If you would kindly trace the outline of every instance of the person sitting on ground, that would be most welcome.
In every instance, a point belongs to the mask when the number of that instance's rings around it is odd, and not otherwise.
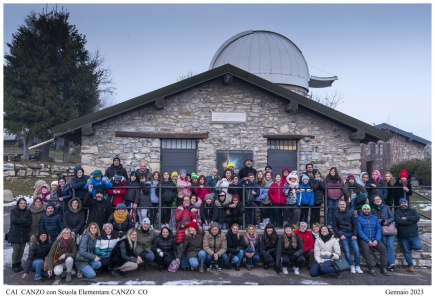
[[[137,238],[138,234],[136,229],[130,229],[125,236],[117,242],[110,255],[109,260],[108,270],[117,278],[122,276],[125,277],[125,272],[132,271],[137,269],[139,264],[143,262],[142,258],[138,254],[134,249],[136,248]]]
[[[27,259],[24,265],[24,271],[22,275],[23,279],[27,277],[30,271],[35,272],[34,280],[41,283],[43,279],[43,275],[47,276],[49,274],[43,270],[45,257],[49,254],[51,247],[50,239],[46,231],[40,231],[40,232],[32,236]]]
[[[268,223],[265,228],[263,236],[260,239],[260,246],[259,250],[261,258],[262,258],[263,264],[264,269],[268,269],[271,263],[273,268],[277,266],[275,265],[277,252],[276,252],[279,239],[278,235],[273,224],[272,223]]]
[[[299,276],[300,267],[305,263],[304,252],[304,246],[302,241],[297,234],[294,233],[291,224],[286,224],[284,227],[284,231],[278,242],[275,269],[278,274],[282,270],[283,274],[288,274],[288,267],[293,266],[294,273]]]
[[[207,271],[211,271],[212,265],[213,264],[215,265],[217,270],[220,271],[227,258],[228,257],[226,253],[227,249],[227,243],[225,234],[221,230],[216,222],[214,222],[210,225],[210,229],[207,231],[205,231],[203,242],[203,249],[206,253],[206,257],[205,261],[207,266]]]
[[[84,232],[80,241],[78,253],[75,260],[75,264],[77,271],[77,277],[81,277],[84,275],[87,279],[92,279],[96,277],[96,270],[100,269],[102,265],[100,257],[94,253],[97,241],[100,235],[100,230],[97,224],[93,222],[87,228]]]
[[[113,232],[113,225],[109,223],[103,224],[103,229],[100,236],[98,238],[94,249],[94,253],[99,257],[100,257],[100,261],[102,265],[100,271],[108,271],[109,258],[112,251],[116,244],[119,240]]]
[[[151,249],[154,241],[156,237],[156,234],[154,230],[151,226],[149,218],[145,218],[142,223],[138,230],[137,237],[137,241],[136,245],[135,250],[141,258],[145,263],[145,268],[147,269],[150,262],[154,261],[155,257],[154,253]]]
[[[314,256],[315,260],[312,265],[310,271],[310,276],[316,277],[322,274],[327,274],[332,275],[339,279],[343,278],[342,273],[337,271],[334,266],[333,261],[339,259],[341,254],[339,245],[338,241],[330,232],[327,226],[323,225],[320,229],[320,233],[319,238],[316,239],[314,250]]]
[[[158,270],[163,271],[168,268],[172,261],[176,258],[177,254],[177,250],[176,246],[175,237],[170,229],[165,225],[161,230],[160,234],[155,238],[151,249],[155,256],[155,262],[156,260]]]
[[[132,218],[127,209],[125,204],[121,203],[120,203],[116,206],[116,210],[110,216],[107,221],[107,223],[109,223],[113,225],[113,230],[116,237],[121,238],[126,234],[128,230],[135,227]]]

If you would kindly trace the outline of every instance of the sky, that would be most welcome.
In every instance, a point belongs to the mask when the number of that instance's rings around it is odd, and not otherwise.
[[[300,48],[308,64],[311,75],[325,77],[336,75],[339,79],[328,89],[313,89],[315,94],[324,95],[339,92],[343,101],[336,109],[369,124],[387,123],[426,139],[431,140],[431,4],[251,4],[82,4],[58,4],[58,9],[66,9],[70,14],[70,21],[87,39],[86,48],[92,53],[98,50],[105,59],[104,66],[110,69],[116,90],[116,94],[106,99],[110,105],[119,103],[171,84],[189,72],[195,75],[207,71],[214,54],[223,43],[234,35],[247,30],[268,30],[284,35]],[[3,6],[4,27],[3,38],[4,54],[9,50],[6,45],[31,11],[40,12],[47,7],[50,11],[55,4],[17,4],[7,3]]]

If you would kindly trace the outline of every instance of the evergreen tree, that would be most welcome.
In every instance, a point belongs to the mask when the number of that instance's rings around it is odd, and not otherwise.
[[[93,56],[85,49],[86,37],[78,32],[75,26],[68,23],[69,13],[55,9],[50,12],[37,14],[33,12],[26,18],[25,24],[19,27],[17,33],[13,34],[12,42],[6,44],[9,49],[9,53],[5,55],[4,76],[4,126],[7,132],[23,135],[24,139],[24,154],[25,160],[29,158],[28,150],[33,138],[39,138],[45,140],[51,138],[48,129],[72,119],[91,113],[100,105],[101,97],[104,93],[113,93],[112,83],[107,69],[102,68],[102,59],[97,51]],[[48,158],[48,146],[44,157]]]

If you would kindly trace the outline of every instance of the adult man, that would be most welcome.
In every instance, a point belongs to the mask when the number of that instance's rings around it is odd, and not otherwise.
[[[249,173],[253,173],[255,179],[257,171],[252,167],[253,165],[253,160],[250,158],[249,158],[245,160],[244,165],[246,165],[242,168],[240,170],[238,175],[240,180],[242,179],[244,180],[248,180],[248,175]]]
[[[145,160],[141,160],[139,164],[139,168],[135,171],[136,173],[136,178],[137,182],[140,182],[140,178],[148,178],[148,177],[150,174],[150,172],[148,168],[147,167],[147,163]],[[177,175],[178,177],[178,174]]]
[[[221,230],[216,222],[213,222],[210,226],[209,230],[205,232],[203,242],[203,249],[206,253],[206,257],[205,261],[207,266],[207,271],[211,271],[211,265],[213,262],[216,266],[216,268],[219,272],[228,256],[226,255],[227,247],[227,242],[225,234]]]
[[[381,227],[378,219],[375,215],[371,214],[371,208],[369,204],[364,204],[360,213],[357,218],[358,228],[358,239],[359,247],[361,251],[369,269],[371,275],[376,276],[375,268],[375,264],[373,261],[371,256],[370,249],[376,249],[380,254],[380,262],[381,274],[388,276],[388,273],[386,269],[387,259],[387,250],[385,246],[381,241],[382,235]]]
[[[256,209],[255,201],[260,193],[260,189],[258,185],[255,181],[255,177],[254,173],[249,173],[245,179],[240,179],[238,186],[244,187],[244,198],[238,200],[245,200],[245,209],[246,207],[245,213],[246,223],[247,225],[254,224],[255,226],[255,207]]]
[[[92,197],[92,191],[93,187],[91,185],[88,189],[89,193],[85,197],[83,204],[84,207],[89,207],[88,213],[88,217],[86,227],[91,223],[94,222],[98,224],[99,228],[103,228],[103,224],[107,223],[108,219],[113,212],[113,208],[111,203],[103,196],[104,194],[105,188],[100,186],[96,187],[96,191],[95,198]]]
[[[294,230],[294,233],[298,235],[303,243],[304,247],[304,251],[303,255],[305,259],[308,263],[308,269],[310,269],[312,264],[314,261],[314,248],[315,240],[313,235],[311,232],[307,231],[307,223],[305,222],[300,222],[299,225],[299,229]]]
[[[311,163],[307,163],[306,166],[306,171],[300,175],[299,182],[302,182],[302,177],[303,175],[307,175],[310,179],[310,180],[314,180],[313,169],[313,164]]]
[[[145,263],[145,268],[148,269],[149,263],[155,260],[155,255],[151,248],[156,237],[155,231],[150,226],[150,222],[149,218],[144,218],[141,227],[138,229],[137,242],[135,250]]]
[[[418,212],[414,209],[408,207],[408,202],[405,198],[401,198],[399,201],[400,208],[396,210],[395,215],[395,219],[397,230],[398,231],[397,236],[401,243],[406,261],[408,265],[408,272],[414,272],[414,267],[411,250],[422,250],[422,244],[419,236],[417,224],[420,218]]]
[[[109,177],[107,178],[112,179],[117,173],[122,175],[127,181],[128,177],[126,169],[120,163],[120,159],[118,155],[116,155],[114,156],[112,165],[108,168],[107,168],[104,176]]]
[[[351,273],[363,273],[360,267],[360,256],[358,244],[357,239],[358,230],[358,226],[353,210],[347,209],[346,200],[340,199],[338,205],[339,210],[335,213],[332,225],[334,231],[334,235],[339,239],[341,246],[345,255],[345,257],[349,264],[351,269]],[[354,263],[352,260],[350,254],[350,247],[352,248],[354,255]]]

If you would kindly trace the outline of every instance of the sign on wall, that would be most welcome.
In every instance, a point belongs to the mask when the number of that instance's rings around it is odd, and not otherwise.
[[[224,170],[227,169],[227,166],[229,162],[230,162],[234,163],[235,167],[235,173],[237,174],[240,169],[244,167],[244,163],[246,159],[251,158],[249,159],[253,159],[253,151],[249,150],[218,150],[216,151],[217,157],[217,167],[219,174],[219,176],[223,177]]]
[[[232,113],[224,112],[212,112],[211,118],[211,122],[214,123],[246,123],[247,121],[247,117],[246,112],[230,112]]]

